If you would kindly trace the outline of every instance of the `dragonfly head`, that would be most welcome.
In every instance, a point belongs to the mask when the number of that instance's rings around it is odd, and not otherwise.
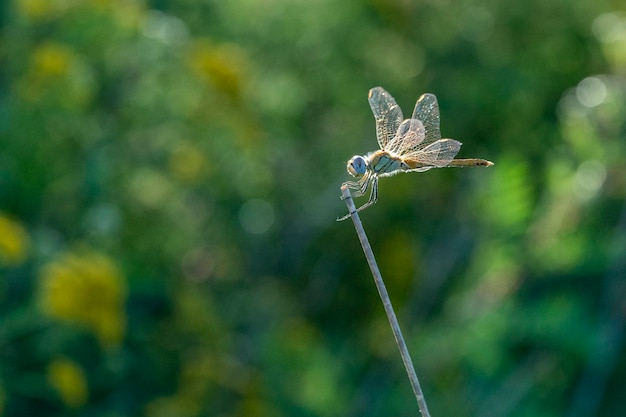
[[[367,161],[363,156],[354,155],[347,163],[347,170],[349,174],[353,176],[358,178],[364,175],[367,169]]]

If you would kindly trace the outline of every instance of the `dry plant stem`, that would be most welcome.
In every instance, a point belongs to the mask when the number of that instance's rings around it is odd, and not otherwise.
[[[341,186],[342,197],[346,203],[367,260],[389,321],[404,364],[421,413],[423,417],[430,417],[426,402],[422,391],[409,353],[384,283],[368,240],[362,225],[351,195],[347,186]]]

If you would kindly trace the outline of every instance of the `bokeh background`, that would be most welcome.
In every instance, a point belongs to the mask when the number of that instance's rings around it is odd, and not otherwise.
[[[0,414],[6,416],[415,416],[419,412],[351,222],[334,222],[347,209],[339,197],[347,158],[376,149],[374,122],[367,101],[368,89],[381,84],[409,114],[421,92],[439,96],[443,135],[465,143],[458,156],[490,159],[497,165],[488,169],[442,169],[381,180],[380,201],[361,216],[385,278],[433,416],[623,416],[626,373],[624,322],[626,311],[626,15],[623,2],[608,0],[459,0],[9,0],[0,4]]]

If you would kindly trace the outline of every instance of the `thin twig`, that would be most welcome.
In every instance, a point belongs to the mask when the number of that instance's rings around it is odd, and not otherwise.
[[[414,393],[421,413],[423,417],[430,417],[426,402],[421,388],[410,356],[389,297],[370,245],[364,230],[349,190],[347,186],[341,186],[342,198],[346,203],[368,263],[390,324],[411,384]]]

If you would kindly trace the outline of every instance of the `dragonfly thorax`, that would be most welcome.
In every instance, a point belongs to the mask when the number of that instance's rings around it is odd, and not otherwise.
[[[367,159],[362,156],[354,155],[347,163],[347,170],[349,174],[357,178],[363,176],[367,170],[368,164]]]

